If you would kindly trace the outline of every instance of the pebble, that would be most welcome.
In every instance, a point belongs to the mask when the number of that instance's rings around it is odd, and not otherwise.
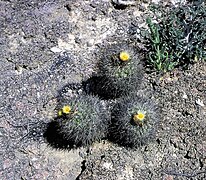
[[[134,5],[135,3],[135,1],[129,0],[113,0],[113,3],[117,5],[124,5],[122,6]]]
[[[187,99],[188,97],[186,93],[184,92],[183,96],[182,97],[183,99]]]
[[[196,102],[196,104],[202,107],[204,107],[204,105],[203,101],[202,101],[199,99],[197,99]]]
[[[62,51],[60,48],[56,47],[52,47],[50,50],[55,53],[58,53]]]

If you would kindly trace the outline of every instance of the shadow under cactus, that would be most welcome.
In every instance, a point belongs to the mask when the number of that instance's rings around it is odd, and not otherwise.
[[[49,123],[48,124],[47,128],[44,133],[44,137],[45,137],[49,145],[54,148],[59,149],[65,149],[69,150],[73,148],[77,148],[79,146],[75,144],[74,143],[74,142],[66,140],[62,134],[61,134],[57,131],[58,127],[58,125],[57,121],[52,121]]]
[[[121,93],[122,92],[118,91],[117,87],[113,86],[109,86],[110,88],[108,89],[108,85],[109,81],[108,81],[107,77],[101,76],[93,76],[87,80],[83,82],[83,88],[86,94],[94,95],[99,97],[99,98],[103,100],[107,100],[116,98],[120,97]]]

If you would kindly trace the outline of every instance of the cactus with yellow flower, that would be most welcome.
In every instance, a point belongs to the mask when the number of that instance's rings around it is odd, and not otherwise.
[[[141,96],[133,96],[125,98],[124,98],[119,101],[114,107],[112,111],[112,123],[110,127],[110,140],[117,143],[117,144],[122,145],[128,147],[137,147],[141,145],[146,143],[152,137],[154,137],[154,133],[157,125],[157,123],[159,120],[159,113],[157,105],[152,102],[152,101]]]
[[[99,78],[97,83],[96,84],[96,88],[95,90],[98,95],[106,99],[111,99],[120,97],[128,95],[135,91],[139,89],[143,75],[143,67],[136,49],[135,50],[134,46],[126,42],[120,42],[122,43],[118,43],[110,45],[105,49],[101,53],[102,56],[99,61]]]
[[[107,135],[108,123],[109,123],[108,114],[107,110],[105,109],[97,97],[84,95],[80,97],[75,97],[67,99],[63,99],[57,107],[57,118],[55,119],[57,122],[57,129],[58,133],[62,135],[63,138],[69,142],[73,143],[74,146],[86,146],[91,144],[96,141],[99,141]]]

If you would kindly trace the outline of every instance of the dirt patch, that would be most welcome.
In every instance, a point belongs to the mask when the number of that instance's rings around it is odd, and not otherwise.
[[[96,70],[96,64],[99,57],[99,50],[115,39],[138,39],[136,32],[138,26],[145,26],[144,20],[147,14],[147,3],[141,2],[123,9],[114,8],[110,0],[94,1],[57,1],[53,2],[41,1],[12,1],[0,1],[0,18],[0,47],[1,51],[0,72],[0,157],[0,179],[98,179],[119,179],[130,180],[135,179],[206,179],[206,73],[206,62],[199,62],[191,66],[186,70],[176,69],[169,73],[162,75],[155,73],[145,73],[142,86],[138,92],[144,94],[159,104],[161,111],[159,116],[160,122],[155,139],[148,144],[133,150],[118,146],[106,140],[87,148],[68,150],[53,149],[42,136],[48,122],[52,121],[57,100],[60,90],[69,83],[79,83],[83,80],[87,80]],[[65,90],[67,94],[72,92]],[[141,49],[141,44],[137,44]]]

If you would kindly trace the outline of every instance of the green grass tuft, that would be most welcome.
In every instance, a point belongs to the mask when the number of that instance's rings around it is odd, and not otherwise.
[[[177,7],[173,7],[167,8],[155,5],[150,7],[153,12],[154,18],[148,17],[146,21],[149,29],[142,29],[142,35],[145,40],[145,45],[147,48],[149,53],[146,56],[147,61],[150,66],[157,71],[162,71],[164,72],[169,71],[177,67],[186,67],[190,64],[194,63],[199,60],[206,60],[206,30],[205,32],[206,26],[206,8],[204,3],[200,2],[192,2],[191,4],[181,5]]]

